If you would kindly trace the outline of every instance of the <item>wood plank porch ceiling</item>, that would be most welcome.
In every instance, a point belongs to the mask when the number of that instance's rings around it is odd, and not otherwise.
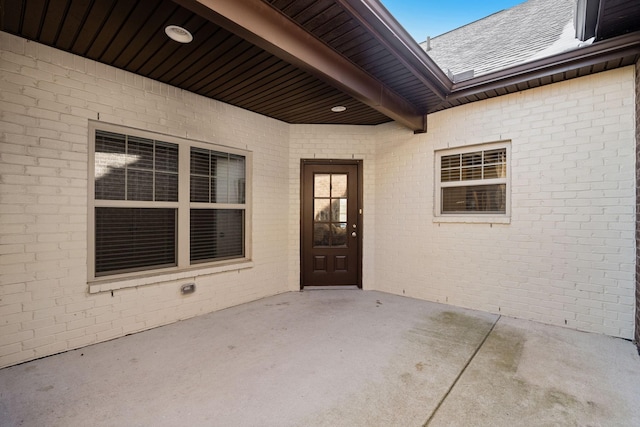
[[[395,120],[417,132],[426,130],[426,115],[449,107],[635,63],[640,53],[640,38],[636,32],[617,37],[622,41],[605,41],[561,58],[536,62],[519,68],[454,85],[377,0],[27,0],[0,0],[0,30],[82,56],[192,92],[290,123],[345,124],[374,125]],[[194,35],[193,43],[183,45],[168,39],[163,31],[167,25],[180,25]],[[607,3],[619,7],[619,0],[604,0],[603,17],[607,16]],[[335,113],[329,109],[336,105],[347,106],[345,113]],[[635,8],[630,16],[638,16]]]

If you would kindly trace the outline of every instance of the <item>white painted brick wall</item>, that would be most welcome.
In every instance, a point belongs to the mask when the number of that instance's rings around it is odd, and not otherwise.
[[[428,134],[415,136],[395,125],[381,126],[376,154],[376,244],[375,263],[376,289],[404,295],[631,339],[634,330],[635,206],[634,77],[633,66],[467,105],[430,115]],[[511,224],[433,223],[434,150],[511,139],[512,155]]]
[[[81,58],[0,32],[0,367],[110,339],[286,291],[289,256],[287,220],[288,210],[288,125]],[[166,134],[246,149],[253,152],[253,252],[254,268],[202,276],[195,270],[191,279],[175,280],[170,276],[158,277],[158,284],[88,295],[87,273],[87,173],[88,119],[103,121]],[[196,281],[197,292],[183,297],[179,292],[179,284]]]
[[[396,124],[372,126],[289,125],[0,32],[0,367],[110,339],[299,287],[300,158],[362,159],[364,163],[363,287],[628,338],[633,331],[634,229],[634,142],[633,69],[626,68],[471,104],[431,115],[427,135],[416,135]],[[189,281],[170,275],[158,278],[158,284],[89,295],[87,291],[87,122],[99,116],[102,121],[254,151],[253,244],[254,268],[197,277],[198,292],[185,298],[178,293],[179,284]],[[434,149],[503,140],[512,140],[512,212],[510,225],[433,223]]]

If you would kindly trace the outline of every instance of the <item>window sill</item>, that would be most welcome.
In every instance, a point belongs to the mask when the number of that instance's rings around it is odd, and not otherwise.
[[[243,260],[230,263],[221,264],[210,266],[193,266],[188,269],[180,270],[171,269],[169,270],[160,270],[151,273],[147,272],[143,275],[135,277],[130,276],[118,278],[111,277],[107,278],[101,278],[89,281],[89,293],[92,294],[117,290],[121,289],[162,283],[186,279],[193,279],[197,277],[216,274],[231,271],[253,268],[255,264],[250,260]]]
[[[441,216],[434,216],[433,221],[435,223],[458,223],[481,224],[510,224],[511,220],[510,216],[501,216],[489,215],[485,216],[471,215],[467,216],[459,215],[443,215]]]

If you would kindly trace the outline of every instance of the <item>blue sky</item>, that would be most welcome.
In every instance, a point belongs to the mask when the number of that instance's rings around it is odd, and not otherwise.
[[[525,1],[522,0],[413,0],[381,0],[382,3],[417,42],[424,42],[427,36],[434,37],[441,34],[477,20],[504,9],[510,8]]]

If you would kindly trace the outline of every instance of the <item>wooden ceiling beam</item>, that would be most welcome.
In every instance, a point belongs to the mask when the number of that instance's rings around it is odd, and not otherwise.
[[[427,115],[422,113],[412,104],[375,78],[338,53],[267,3],[262,0],[174,0],[175,2],[276,56],[324,81],[418,133],[427,132]]]

